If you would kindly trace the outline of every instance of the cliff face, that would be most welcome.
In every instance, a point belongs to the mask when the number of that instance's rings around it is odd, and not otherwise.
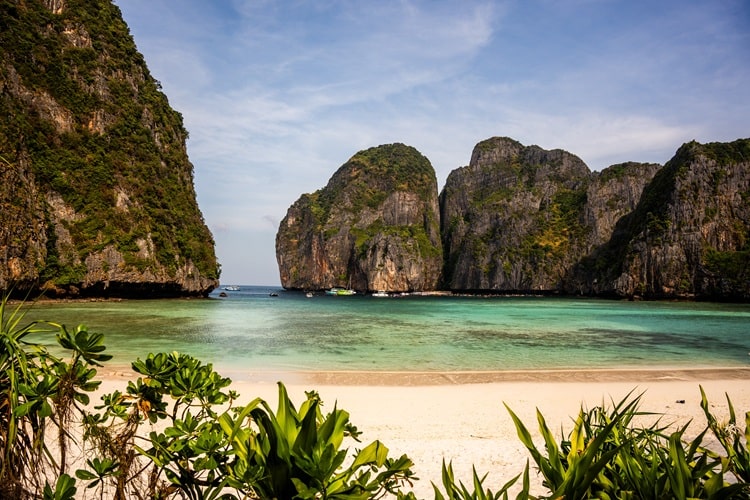
[[[750,298],[750,139],[726,144],[685,144],[664,167],[656,164],[623,163],[592,174],[580,160],[569,153],[526,147],[508,138],[494,138],[477,144],[470,165],[452,172],[441,195],[442,238],[444,242],[446,287],[451,289],[508,292],[542,292],[652,298],[692,298],[746,300]]]
[[[279,228],[276,239],[276,252],[282,284],[286,289],[322,289],[339,286],[362,290],[410,291],[433,290],[438,286],[442,264],[436,177],[430,162],[415,149],[401,144],[392,144],[369,149],[356,154],[333,175],[326,187],[314,193],[301,196],[289,209]]]
[[[615,226],[620,219],[634,210],[641,197],[643,190],[662,166],[658,164],[630,162],[611,166],[599,172],[594,172],[586,193],[586,201],[583,208],[583,223],[590,231],[586,250],[588,254],[592,249],[608,242],[612,236]]]
[[[618,297],[691,298],[714,300],[750,300],[750,139],[702,145],[694,142],[683,145],[666,165],[628,162],[594,173],[576,156],[561,150],[548,151],[497,136],[476,144],[469,165],[451,172],[439,197],[443,261],[441,288],[469,292],[526,293],[535,292]],[[302,197],[290,208],[277,235],[277,254],[283,285],[288,288],[321,288],[350,285],[361,290],[433,290],[441,273],[437,259],[434,198],[434,175],[428,161],[409,148],[395,144],[359,153],[335,174],[325,189]],[[409,173],[389,166],[396,164],[424,165]],[[405,190],[411,179],[421,179]]]
[[[536,146],[526,147],[509,138],[492,138],[477,144],[472,154],[470,165],[451,172],[440,196],[442,233],[446,261],[444,273],[446,287],[455,290],[538,291],[559,289],[567,273],[586,244],[591,229],[583,224],[582,215],[591,174],[587,166],[576,156],[562,150],[546,151]]]
[[[0,289],[44,289],[47,295],[162,296],[205,295],[218,284],[218,268],[211,236],[196,202],[192,168],[185,149],[186,134],[180,114],[172,110],[157,81],[152,78],[116,6],[105,0],[21,0],[5,2],[0,14]]]
[[[658,298],[677,297],[750,300],[750,155],[750,138],[729,143],[712,143],[703,145],[693,142],[683,145],[647,186],[633,211],[618,221],[612,238],[579,266],[577,278],[589,293]]]

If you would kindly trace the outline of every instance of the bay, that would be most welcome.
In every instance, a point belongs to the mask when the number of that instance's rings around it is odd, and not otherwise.
[[[105,335],[106,350],[115,357],[112,363],[124,365],[151,352],[180,351],[230,371],[470,371],[674,367],[750,367],[750,305],[684,302],[635,302],[577,298],[418,296],[379,298],[368,296],[336,297],[319,294],[309,299],[303,293],[256,286],[241,286],[239,291],[216,290],[208,299],[35,303],[27,313],[26,320],[47,320],[65,324],[71,329],[80,324]],[[36,339],[49,344],[49,337]]]

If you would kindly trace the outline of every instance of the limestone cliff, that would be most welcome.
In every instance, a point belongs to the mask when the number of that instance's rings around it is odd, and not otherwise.
[[[186,134],[180,114],[173,110],[146,66],[117,7],[107,0],[8,0],[0,10],[0,291],[12,287],[18,291],[44,289],[47,295],[152,296],[204,295],[218,284],[218,268],[211,236],[196,202],[192,168],[185,149]]]
[[[639,296],[651,298],[688,298],[750,300],[750,138],[729,143],[701,144],[694,142],[683,145],[645,188],[639,202],[632,212],[619,220],[610,240],[579,265],[577,280],[581,280],[584,289],[591,293],[628,297]]]
[[[568,293],[618,297],[683,298],[750,300],[750,140],[702,145],[694,142],[682,146],[665,167],[655,164],[624,163],[593,173],[576,157],[563,151],[546,151],[534,146],[526,147],[509,138],[492,138],[475,146],[470,165],[451,173],[441,194],[441,220],[444,245],[446,287],[454,290],[471,291]]]
[[[713,300],[750,300],[750,138],[728,143],[684,144],[666,165],[627,162],[593,173],[576,155],[560,150],[548,151],[499,136],[476,144],[469,165],[451,172],[439,197],[443,262],[441,287],[462,292],[555,293],[617,297],[690,298]],[[334,175],[326,188],[311,195],[303,195],[289,210],[277,235],[277,257],[285,288],[321,288],[351,285],[360,289],[416,290],[433,288],[441,271],[434,259],[440,252],[431,245],[435,241],[434,174],[427,160],[401,144],[360,152]],[[397,179],[383,164],[424,164],[413,178],[414,172]],[[405,190],[410,179],[424,179]]]
[[[438,286],[442,264],[436,177],[430,162],[414,148],[400,144],[390,144],[368,149],[357,153],[334,174],[324,188],[311,194],[302,195],[289,209],[281,223],[276,238],[276,251],[282,286],[288,289],[322,289],[339,286],[360,290],[413,291],[434,290]]]
[[[591,172],[579,157],[561,150],[546,151],[536,146],[526,147],[512,139],[496,137],[481,142],[475,146],[469,166],[452,171],[440,196],[442,235],[446,260],[444,272],[446,287],[454,290],[537,291],[554,291],[560,288],[565,277],[587,245],[592,228],[584,224],[583,214]]]
[[[629,162],[611,166],[599,172],[593,172],[586,194],[586,201],[583,208],[583,224],[591,229],[590,236],[587,242],[587,253],[593,249],[608,242],[612,236],[615,226],[620,219],[634,210],[641,197],[643,190],[662,166],[658,164]]]

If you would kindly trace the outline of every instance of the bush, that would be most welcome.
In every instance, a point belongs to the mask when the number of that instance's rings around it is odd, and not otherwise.
[[[638,410],[640,395],[630,399],[630,395],[608,410],[601,406],[588,411],[581,410],[572,430],[558,445],[546,424],[543,415],[537,411],[540,432],[545,444],[545,452],[540,451],[533,442],[527,428],[508,407],[509,412],[516,426],[519,437],[530,453],[544,479],[543,485],[549,489],[550,495],[542,498],[673,498],[677,499],[698,498],[750,498],[750,485],[744,476],[750,464],[748,445],[750,427],[746,428],[744,443],[736,429],[733,408],[729,425],[719,425],[709,411],[704,391],[701,387],[702,405],[710,425],[689,443],[683,440],[687,425],[669,433],[669,426],[657,423],[645,428],[632,425],[634,418],[645,414]],[[703,440],[709,428],[727,450],[727,456],[723,457],[703,446]],[[745,420],[750,424],[750,411]]]
[[[174,352],[153,354],[132,364],[133,369],[143,376],[129,383],[125,393],[115,392],[104,397],[103,413],[86,416],[86,435],[97,444],[99,463],[89,462],[89,469],[77,472],[79,478],[91,481],[90,486],[113,492],[120,499],[144,494],[152,498],[183,496],[187,498],[376,498],[386,491],[393,492],[412,477],[410,460],[405,456],[395,460],[388,458],[388,449],[378,440],[356,451],[351,464],[343,466],[349,450],[341,446],[345,437],[356,437],[360,435],[349,421],[348,413],[337,408],[324,417],[318,395],[311,391],[298,411],[290,401],[284,385],[279,382],[279,405],[275,414],[266,402],[258,398],[244,406],[233,408],[237,393],[223,391],[231,382],[192,357]],[[166,420],[163,430],[150,432],[146,439],[139,431],[140,425]],[[170,409],[165,401],[167,395],[174,400]]]
[[[52,498],[67,498],[75,492],[74,481],[67,476],[71,430],[75,415],[84,412],[81,406],[89,403],[88,393],[96,389],[100,383],[93,380],[96,374],[96,366],[112,357],[104,354],[103,335],[89,332],[83,325],[71,332],[64,326],[49,322],[37,322],[23,323],[24,313],[22,305],[11,308],[5,296],[0,303],[0,454],[0,498],[23,498],[38,497],[40,492],[48,491]],[[36,334],[55,334],[58,345],[70,356],[67,360],[53,356],[44,348],[29,341],[29,336]],[[56,432],[56,447],[48,447],[47,430]],[[49,480],[56,484],[56,490],[50,489]]]

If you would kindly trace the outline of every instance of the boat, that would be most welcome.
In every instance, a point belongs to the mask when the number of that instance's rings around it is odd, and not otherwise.
[[[384,297],[389,297],[389,295],[386,291],[380,290],[373,293],[372,292],[372,297],[379,297],[377,298]]]
[[[336,296],[348,296],[355,295],[356,291],[355,290],[336,287],[326,290],[326,294]]]
[[[227,286],[223,287],[223,290],[232,291],[239,291],[241,287],[232,285],[233,286]]]
[[[312,298],[314,296],[313,292],[306,292],[306,294],[305,294],[307,298]]]

